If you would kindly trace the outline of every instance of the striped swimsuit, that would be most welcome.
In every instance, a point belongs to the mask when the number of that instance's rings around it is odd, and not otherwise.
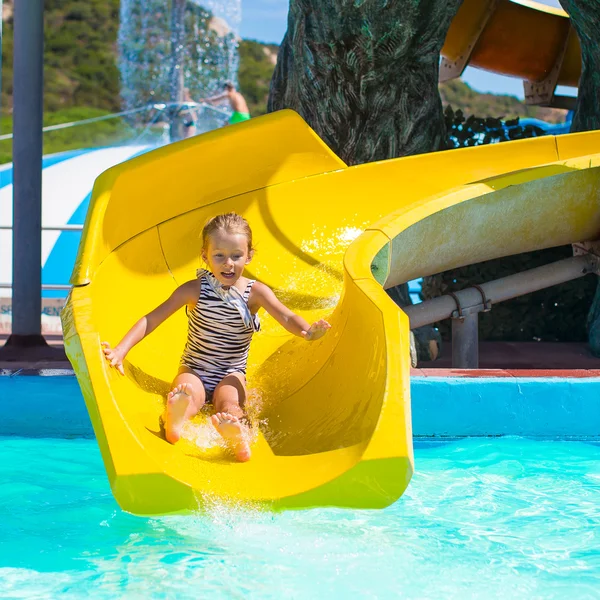
[[[254,332],[260,330],[260,323],[257,315],[251,315],[247,303],[254,280],[249,281],[243,294],[232,288],[225,291],[211,272],[202,269],[197,272],[200,282],[200,292],[198,300],[193,310],[188,312],[188,339],[181,360],[182,365],[194,371],[202,381],[209,397],[220,381],[228,374],[238,372],[245,375],[250,342]],[[238,294],[237,303],[227,301],[228,295]],[[224,295],[223,299],[215,289]]]

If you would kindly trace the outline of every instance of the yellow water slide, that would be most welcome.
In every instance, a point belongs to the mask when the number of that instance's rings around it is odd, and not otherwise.
[[[600,135],[596,133],[540,138],[346,167],[295,112],[283,111],[161,148],[108,170],[96,182],[72,281],[74,286],[63,314],[65,345],[83,392],[114,495],[123,509],[141,515],[192,511],[223,499],[279,508],[326,506],[378,508],[394,502],[408,485],[413,469],[409,379],[409,321],[386,294],[383,288],[444,269],[497,257],[596,237],[600,230],[599,169]],[[251,462],[237,464],[218,443],[203,414],[186,427],[185,439],[173,446],[163,439],[158,425],[165,394],[176,371],[186,337],[186,315],[181,310],[129,353],[125,378],[107,367],[99,342],[116,343],[137,319],[160,303],[180,284],[194,277],[199,264],[200,231],[207,218],[233,210],[245,216],[252,226],[258,250],[246,274],[270,285],[287,305],[310,321],[324,316],[333,324],[329,334],[313,344],[291,336],[265,314],[262,333],[255,335],[249,361],[250,409],[256,432]]]

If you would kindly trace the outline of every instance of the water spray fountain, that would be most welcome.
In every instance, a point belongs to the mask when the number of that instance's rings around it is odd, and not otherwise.
[[[241,13],[241,0],[121,0],[118,42],[122,102],[124,111],[151,104],[157,108],[155,121],[161,121],[168,130],[168,141],[174,141],[185,137],[186,124],[192,123],[196,134],[219,126],[228,117],[228,109],[215,109],[195,101],[221,92],[224,81],[235,81],[238,67],[238,35]]]

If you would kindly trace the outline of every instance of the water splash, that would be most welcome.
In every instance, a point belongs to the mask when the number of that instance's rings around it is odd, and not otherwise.
[[[346,250],[350,243],[362,234],[368,225],[366,221],[358,226],[349,226],[343,225],[334,230],[323,230],[322,228],[314,227],[309,238],[301,242],[301,250],[306,253],[313,255],[318,255],[320,260],[325,262],[330,261],[332,256],[336,258]]]
[[[148,104],[182,102],[187,99],[197,100],[220,92],[225,81],[236,81],[238,64],[238,33],[241,16],[241,0],[122,0],[120,7],[120,24],[118,36],[119,68],[121,76],[121,96],[124,110]],[[184,92],[189,89],[189,98]]]

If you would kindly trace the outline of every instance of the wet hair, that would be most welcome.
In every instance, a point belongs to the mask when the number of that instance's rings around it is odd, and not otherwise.
[[[231,234],[240,234],[246,236],[248,243],[248,254],[252,253],[254,250],[252,239],[252,231],[246,219],[234,212],[221,214],[208,220],[204,226],[202,233],[202,248],[204,252],[207,249],[210,236],[219,231]]]
[[[230,91],[235,89],[235,85],[230,81],[224,82],[223,89]]]

